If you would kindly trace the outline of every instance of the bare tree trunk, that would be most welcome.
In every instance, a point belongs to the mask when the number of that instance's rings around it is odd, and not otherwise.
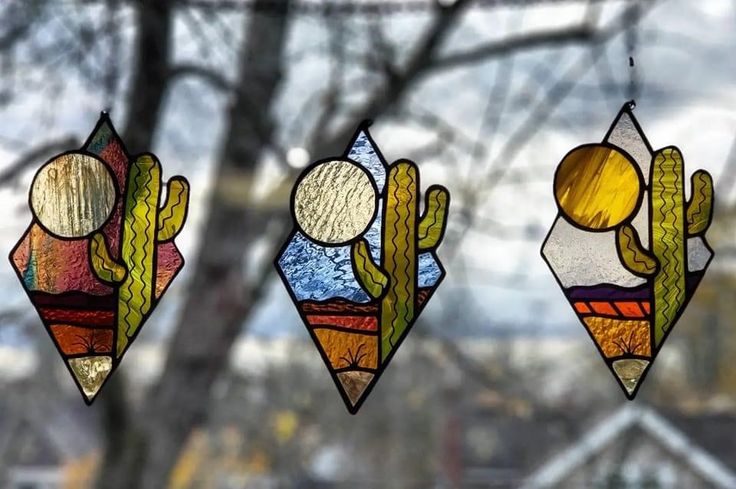
[[[129,478],[126,484],[115,487],[147,489],[161,489],[167,487],[170,474],[191,431],[205,419],[211,388],[227,365],[230,349],[254,300],[247,289],[243,276],[246,248],[262,227],[257,211],[249,206],[249,196],[254,173],[263,151],[272,138],[271,110],[282,75],[282,67],[288,24],[288,0],[281,0],[285,8],[282,15],[254,13],[246,19],[244,43],[240,63],[239,87],[229,113],[229,122],[209,203],[208,218],[201,240],[201,247],[180,319],[170,346],[168,358],[159,381],[151,393],[149,404],[143,407],[142,421],[146,429],[139,431],[138,453],[146,453],[138,459],[139,478]],[[261,0],[272,5],[275,0]]]
[[[152,143],[161,114],[166,91],[168,87],[173,20],[173,10],[171,0],[141,0],[137,7],[136,20],[138,27],[136,46],[136,65],[128,98],[127,124],[122,134],[127,148],[131,153],[151,151]]]
[[[128,120],[122,135],[127,148],[132,153],[150,151],[159,122],[165,95],[169,82],[168,72],[173,14],[169,0],[146,0],[137,5],[136,20],[138,28],[135,52],[135,65],[132,83],[128,98]],[[132,418],[131,407],[127,404],[125,382],[121,372],[117,372],[106,385],[105,396],[99,396],[98,405],[101,409],[103,430],[105,437],[104,457],[95,486],[99,489],[128,489],[138,486],[132,478],[141,460],[141,435]]]
[[[177,329],[170,345],[167,361],[149,409],[144,417],[147,423],[145,467],[139,488],[156,489],[166,487],[167,478],[193,428],[204,420],[212,387],[226,367],[231,348],[257,300],[256,293],[244,280],[245,252],[252,241],[264,232],[269,218],[264,212],[249,205],[254,174],[264,149],[270,144],[273,130],[271,111],[282,74],[288,19],[288,0],[283,0],[283,15],[253,13],[245,28],[246,36],[240,62],[239,87],[229,113],[229,122],[210,199],[207,222],[202,238],[202,246]],[[402,77],[392,81],[372,98],[362,112],[378,116],[405,94],[407,88],[420,74],[469,0],[459,0],[454,6],[441,11],[423,39]],[[272,5],[274,0],[259,0]],[[339,144],[346,144],[348,134]]]
[[[118,411],[118,419],[126,429],[119,441],[124,448],[117,453],[117,460],[107,461],[98,487],[109,489],[127,488],[158,489],[167,487],[171,472],[191,431],[205,419],[212,387],[226,367],[230,350],[258,297],[263,284],[249,284],[244,281],[245,253],[249,245],[265,231],[270,216],[251,205],[249,196],[255,172],[264,150],[271,142],[273,128],[271,113],[277,89],[282,78],[282,67],[289,17],[287,0],[257,0],[269,6],[268,13],[259,13],[257,7],[246,21],[244,42],[240,63],[239,87],[229,111],[229,122],[217,168],[199,253],[181,316],[170,345],[168,357],[160,379],[134,421],[125,419],[125,411]],[[400,77],[389,79],[384,87],[376,92],[359,112],[366,116],[378,117],[405,95],[408,87],[419,78],[461,12],[471,0],[459,0],[451,7],[441,9]],[[327,146],[343,147],[355,127],[349,124],[330,138],[320,139]],[[135,128],[125,132],[137,147],[150,143],[150,133],[135,135]],[[273,14],[273,1],[282,1],[281,14]],[[143,104],[138,106],[142,118],[152,117]],[[146,85],[145,78],[136,77],[135,87]],[[113,402],[121,402],[122,396],[109,396]],[[135,123],[135,111],[131,111],[131,124]]]

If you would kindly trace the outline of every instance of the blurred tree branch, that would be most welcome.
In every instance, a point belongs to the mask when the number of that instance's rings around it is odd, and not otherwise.
[[[138,26],[135,50],[136,65],[133,71],[133,77],[127,105],[128,111],[128,121],[122,136],[128,150],[134,153],[150,150],[159,120],[168,85],[173,18],[173,12],[170,0],[142,0],[137,4],[136,15],[136,22]]]
[[[471,210],[481,208],[480,203],[489,196],[511,169],[512,164],[519,152],[537,132],[543,124],[583,77],[594,65],[604,52],[601,45],[628,28],[627,21],[630,17],[630,10],[635,9],[640,12],[637,18],[639,22],[655,4],[657,0],[647,0],[644,10],[637,4],[626,7],[618,16],[589,39],[592,51],[583,53],[579,56],[578,60],[560,74],[555,81],[545,88],[544,94],[540,101],[532,108],[519,126],[504,143],[496,157],[491,161],[482,177],[473,179],[471,187],[466,197],[467,202],[464,207],[467,211],[453,232],[448,234],[446,240],[455,245],[460,242],[474,223],[478,215]],[[450,246],[450,253],[454,256],[456,252]]]
[[[202,80],[217,90],[225,92],[234,90],[234,84],[215,70],[211,68],[190,63],[182,63],[173,66],[169,69],[168,74],[170,82],[176,82],[179,78],[190,77]]]
[[[305,15],[363,15],[384,16],[399,13],[433,11],[452,2],[439,2],[435,0],[374,0],[366,1],[344,0],[332,0],[320,2],[298,0],[294,2],[292,9],[294,13]],[[280,14],[284,8],[273,2],[264,5],[255,0],[177,0],[181,6],[211,11],[220,11],[231,10],[242,11],[246,10],[274,14]],[[474,0],[475,5],[479,8],[487,8],[491,9],[506,6],[523,7],[559,3],[563,3],[570,0]],[[588,0],[571,0],[583,2]]]
[[[496,158],[492,161],[484,181],[482,182],[484,195],[488,195],[503,177],[510,168],[510,163],[525,144],[539,129],[557,107],[567,96],[588,71],[595,65],[595,61],[603,54],[603,50],[598,48],[613,37],[620,34],[628,27],[627,23],[632,9],[639,11],[641,7],[638,3],[625,8],[618,16],[590,38],[590,44],[593,49],[592,56],[588,53],[581,54],[578,60],[567,70],[562,72],[554,83],[545,88],[545,93],[542,99],[528,114],[523,122],[506,142]],[[645,0],[645,6],[647,12],[656,4],[656,0]],[[645,10],[641,10],[638,21],[645,15]]]
[[[271,107],[282,77],[283,52],[289,23],[288,0],[282,0],[281,5],[285,10],[283,15],[266,16],[255,13],[245,17],[244,38],[240,59],[239,85],[229,112],[225,140],[219,157],[208,209],[209,214],[202,237],[203,249],[195,262],[193,275],[177,328],[174,333],[162,375],[149,394],[149,400],[136,418],[136,438],[128,438],[117,458],[124,464],[126,460],[137,460],[124,474],[114,465],[101,473],[98,483],[105,487],[155,489],[166,487],[170,473],[192,429],[206,418],[211,389],[228,362],[230,348],[240,331],[245,317],[259,296],[244,283],[243,271],[246,264],[246,251],[251,241],[264,232],[269,218],[253,211],[249,204],[254,175],[262,153],[272,139]],[[275,0],[259,0],[266,4]]]
[[[307,146],[313,147],[317,139],[337,113],[341,105],[341,100],[344,88],[344,76],[346,60],[345,51],[345,27],[341,19],[330,19],[326,15],[325,19],[328,23],[330,35],[329,46],[329,50],[331,57],[331,61],[330,74],[329,78],[330,82],[326,90],[320,96],[323,108],[318,118],[314,124],[312,134],[309,136]]]
[[[8,50],[22,40],[27,37],[34,25],[33,18],[40,14],[40,10],[44,7],[44,2],[39,1],[35,1],[23,6],[19,1],[7,7],[0,18],[0,24],[4,29],[0,30],[0,52]]]
[[[78,144],[78,140],[75,136],[68,135],[55,140],[45,142],[26,151],[22,154],[12,163],[0,172],[0,186],[8,185],[15,181],[26,169],[32,165],[38,165],[38,162],[44,160],[48,157],[69,149]]]
[[[135,8],[137,30],[135,44],[135,59],[132,74],[131,87],[127,102],[127,123],[122,133],[123,140],[128,150],[133,153],[150,150],[158,126],[169,82],[169,66],[173,17],[173,12],[169,0],[141,0]],[[145,432],[139,427],[126,397],[125,381],[122,375],[114,375],[107,384],[107,395],[101,400],[102,418],[105,436],[105,453],[97,482],[98,489],[127,489],[139,486],[137,482],[144,464],[145,446]]]
[[[726,162],[717,183],[717,189],[722,200],[727,202],[730,195],[736,185],[736,138],[734,138],[726,160]]]
[[[455,68],[486,61],[500,55],[508,56],[520,50],[528,50],[541,47],[545,48],[571,44],[586,44],[600,34],[593,26],[586,23],[582,25],[514,35],[460,52],[447,54],[435,60],[427,66],[427,71]]]
[[[324,152],[331,154],[340,154],[343,147],[354,130],[354,121],[365,119],[375,119],[384,113],[402,99],[408,89],[424,72],[431,63],[463,11],[471,4],[472,0],[459,0],[447,7],[438,8],[435,18],[419,40],[414,52],[406,62],[404,70],[385,79],[385,83],[370,96],[366,103],[349,115],[347,123],[336,133],[330,137],[325,134],[320,138],[316,138],[310,154],[318,147]]]

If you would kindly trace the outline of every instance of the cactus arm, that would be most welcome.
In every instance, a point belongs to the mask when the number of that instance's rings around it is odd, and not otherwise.
[[[158,218],[158,228],[157,241],[162,242],[173,239],[181,231],[186,217],[188,204],[189,192],[189,185],[186,179],[182,177],[174,177],[169,180],[167,187],[168,188],[166,202],[163,208],[160,210]]]
[[[372,298],[377,299],[384,293],[389,281],[387,276],[374,262],[371,255],[368,242],[364,239],[358,242],[353,244],[351,250],[353,266],[356,278],[363,288]]]
[[[155,253],[157,216],[161,182],[159,162],[151,155],[143,155],[132,164],[128,176],[124,206],[121,259],[126,263],[129,273],[119,290],[118,315],[117,356],[121,357],[127,348],[130,340],[136,333],[153,304],[155,283],[154,257]]]
[[[691,177],[692,196],[687,208],[686,217],[688,235],[694,235],[703,234],[708,228],[711,222],[713,205],[713,182],[710,174],[702,170],[698,170]]]
[[[122,282],[126,274],[126,267],[116,262],[110,255],[105,237],[102,233],[97,232],[92,237],[90,241],[90,258],[93,271],[98,278],[102,281],[115,284]]]
[[[653,285],[654,305],[654,343],[657,348],[662,342],[685,302],[686,298],[685,276],[687,271],[685,236],[684,182],[683,161],[679,151],[673,147],[668,147],[658,151],[652,160],[650,197],[651,201],[651,236],[652,250],[660,265],[659,271],[654,275]]]
[[[432,249],[438,246],[443,236],[446,224],[447,210],[449,195],[446,189],[438,186],[434,186],[428,190],[425,197],[426,201],[424,215],[420,221],[418,231],[418,248],[423,251]]]
[[[387,179],[384,215],[383,234],[382,266],[389,278],[389,285],[381,305],[381,329],[382,339],[381,348],[382,360],[386,359],[395,347],[414,318],[416,302],[417,264],[417,252],[418,170],[415,164],[408,161],[400,161],[391,165]]]
[[[658,266],[656,258],[643,248],[637,232],[632,226],[626,224],[619,227],[616,232],[616,243],[619,255],[625,268],[635,275],[646,277],[652,276],[657,272]]]

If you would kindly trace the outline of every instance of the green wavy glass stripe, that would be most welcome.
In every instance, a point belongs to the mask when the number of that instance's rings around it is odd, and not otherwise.
[[[704,233],[710,225],[713,202],[713,184],[711,176],[705,171],[699,170],[694,173],[691,178],[692,183],[691,188],[692,198],[687,210],[686,216],[689,234],[696,235]]]
[[[660,265],[658,273],[654,277],[654,311],[655,315],[654,332],[655,346],[659,346],[670,328],[684,303],[686,294],[685,281],[686,267],[683,162],[680,153],[674,148],[664,148],[657,153],[653,162],[651,180],[652,238],[652,250]]]
[[[102,280],[111,283],[118,283],[122,281],[126,273],[125,267],[117,263],[110,255],[105,239],[105,235],[98,232],[93,235],[90,241],[90,258],[93,269],[96,275]]]
[[[642,246],[636,230],[632,226],[625,224],[618,228],[616,234],[617,244],[620,255],[624,265],[629,271],[637,275],[644,276],[650,276],[657,271],[657,263],[655,259],[649,255],[648,251],[644,250]]]
[[[352,257],[356,272],[356,277],[362,286],[371,297],[376,298],[380,297],[388,283],[388,278],[373,261],[371,256],[368,242],[364,239],[352,245]]]
[[[142,156],[135,161],[130,170],[126,195],[123,227],[121,259],[127,266],[129,273],[119,289],[117,355],[121,356],[127,347],[129,340],[138,330],[146,314],[151,308],[154,296],[155,282],[154,262],[157,224],[156,219],[157,208],[160,194],[160,164],[151,156]]]
[[[432,249],[439,245],[447,214],[448,193],[443,189],[435,188],[427,192],[425,200],[426,201],[424,218],[419,222],[419,231],[418,235],[419,241],[419,249],[426,250]]]
[[[181,231],[186,217],[188,202],[189,186],[186,180],[180,177],[174,177],[168,182],[166,203],[160,211],[158,218],[158,232],[157,239],[161,242],[167,241],[173,239]]]
[[[418,209],[417,170],[416,166],[410,162],[402,161],[392,165],[388,174],[385,205],[385,219],[383,225],[383,261],[382,266],[389,278],[389,285],[381,307],[382,349],[382,360],[386,359],[397,343],[415,315],[415,293],[417,258],[417,245],[416,226]]]

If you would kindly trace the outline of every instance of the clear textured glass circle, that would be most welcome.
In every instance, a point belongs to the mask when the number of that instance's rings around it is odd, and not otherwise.
[[[376,209],[376,192],[371,177],[364,169],[349,161],[335,160],[316,165],[301,179],[296,188],[294,199],[294,214],[300,229],[313,240],[324,243],[339,244],[347,242],[362,234],[372,222]]]
[[[82,238],[97,230],[106,222],[114,208],[116,199],[116,191],[112,176],[106,165],[96,157],[82,153],[67,153],[56,158],[44,166],[36,175],[31,186],[30,202],[33,213],[43,227],[55,235],[65,238]]]

